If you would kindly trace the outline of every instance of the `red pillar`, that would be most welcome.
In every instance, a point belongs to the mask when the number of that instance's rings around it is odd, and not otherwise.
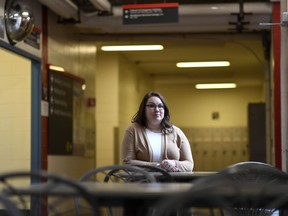
[[[273,45],[274,67],[273,69],[274,73],[274,129],[275,151],[275,166],[280,169],[282,168],[281,142],[281,85],[280,66],[280,62],[281,32],[280,28],[282,28],[278,25],[274,25],[272,31],[273,41]],[[273,18],[272,23],[280,23],[280,2],[274,2],[272,8],[273,6],[273,12],[272,10]]]
[[[47,33],[48,23],[47,19],[48,15],[47,7],[43,7],[43,13],[42,32],[42,41],[43,39],[42,46],[42,88],[46,89],[47,91],[48,85],[48,70],[47,66],[48,56],[48,49],[47,51],[48,41]],[[44,116],[42,116],[42,169],[47,171],[48,167],[48,117]]]

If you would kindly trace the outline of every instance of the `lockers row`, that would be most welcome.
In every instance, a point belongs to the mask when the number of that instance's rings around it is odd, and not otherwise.
[[[186,135],[190,143],[195,165],[194,171],[216,171],[221,169],[229,165],[243,161],[247,161],[249,157],[248,150],[247,132],[247,128],[243,127],[238,127],[228,128],[181,128]]]

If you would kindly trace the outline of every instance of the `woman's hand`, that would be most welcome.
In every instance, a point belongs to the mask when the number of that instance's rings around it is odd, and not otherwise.
[[[180,172],[179,168],[176,167],[176,162],[173,160],[164,160],[160,163],[159,167],[160,165],[160,168],[167,170],[169,172]]]

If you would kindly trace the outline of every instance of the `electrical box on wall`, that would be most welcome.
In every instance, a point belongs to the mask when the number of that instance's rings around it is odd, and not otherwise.
[[[9,44],[40,58],[41,58],[42,52],[42,5],[36,1],[28,0],[0,0],[0,40],[5,43]],[[15,18],[15,16],[11,16],[12,13],[17,13],[18,10],[29,16],[25,17],[21,17]],[[10,21],[10,17],[13,17],[14,20]]]

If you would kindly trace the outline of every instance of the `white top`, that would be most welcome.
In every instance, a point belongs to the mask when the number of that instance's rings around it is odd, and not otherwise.
[[[153,154],[152,161],[155,162],[161,162],[162,160],[162,133],[160,132],[157,133],[146,129],[146,133],[151,147],[152,149]]]

